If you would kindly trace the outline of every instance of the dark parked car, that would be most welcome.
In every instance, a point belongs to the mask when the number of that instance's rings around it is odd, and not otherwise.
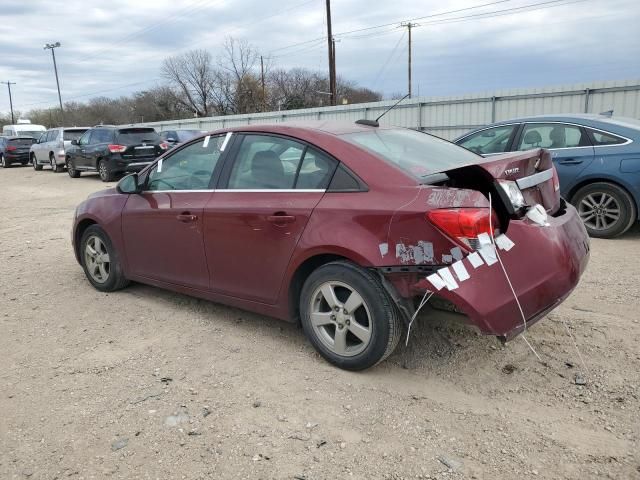
[[[292,321],[300,320],[309,339],[325,359],[345,369],[366,369],[390,355],[423,298],[434,308],[463,314],[484,333],[512,339],[561,303],[577,284],[589,260],[589,239],[575,209],[561,200],[550,154],[540,149],[491,161],[436,137],[411,130],[347,124],[320,123],[316,126],[288,124],[251,126],[213,132],[175,148],[137,174],[127,176],[114,188],[94,194],[76,208],[72,248],[90,283],[100,291],[115,291],[133,280]],[[498,259],[503,263],[516,295],[511,290]]]
[[[165,142],[172,148],[181,143],[183,143],[205,132],[200,130],[180,129],[175,130],[169,130],[160,132],[160,136],[161,140]]]
[[[149,165],[162,153],[168,149],[168,145],[160,140],[159,136],[153,128],[141,127],[118,127],[101,125],[88,130],[77,140],[72,140],[71,145],[66,152],[66,162],[68,174],[73,178],[78,178],[83,171],[97,171],[104,182],[113,181],[119,174],[138,171]]]
[[[640,121],[621,117],[608,117],[604,115],[550,115],[517,119],[501,122],[466,134],[454,141],[459,145],[486,156],[541,147],[551,150],[554,163],[559,175],[562,196],[570,201],[577,208],[590,236],[609,238],[625,233],[639,218],[640,208]]]
[[[15,136],[13,137],[0,137],[0,165],[4,168],[8,168],[13,164],[19,163],[23,165],[27,165],[29,161],[30,149],[31,145],[37,140],[30,136]]]

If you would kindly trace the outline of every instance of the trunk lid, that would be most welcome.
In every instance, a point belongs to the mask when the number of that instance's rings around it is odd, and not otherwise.
[[[544,149],[536,149],[523,152],[510,153],[490,157],[487,162],[478,164],[488,172],[499,182],[515,182],[523,195],[526,205],[531,206],[538,204],[542,205],[549,214],[554,214],[561,206],[559,180],[552,159],[551,153]]]
[[[14,151],[13,149],[13,153],[28,153],[32,144],[34,143],[34,139],[30,137],[23,137],[21,138],[17,138],[9,139],[7,143],[8,146],[16,147]]]

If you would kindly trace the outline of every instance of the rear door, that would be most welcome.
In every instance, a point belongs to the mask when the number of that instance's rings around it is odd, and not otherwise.
[[[98,158],[104,155],[107,150],[107,146],[114,142],[114,130],[106,128],[97,128],[92,131],[89,143],[84,150],[84,166],[91,169],[96,169]]]
[[[122,215],[123,233],[129,268],[133,274],[141,277],[202,290],[209,290],[209,274],[203,240],[203,209],[213,194],[212,181],[217,173],[222,153],[221,148],[224,136],[219,136],[202,139],[178,149],[157,162],[151,170],[145,182],[145,192],[129,196]]]
[[[211,288],[218,293],[269,304],[276,303],[288,263],[314,209],[324,194],[338,162],[309,146],[289,138],[275,135],[246,133],[233,135],[234,140],[217,190],[205,208],[204,236],[207,260],[211,274]]]
[[[540,123],[525,123],[518,138],[515,150],[527,150],[537,148],[544,148],[551,151],[553,162],[559,175],[561,193],[564,197],[576,183],[578,176],[594,160],[594,149],[586,132],[581,126],[556,122],[542,122]]]

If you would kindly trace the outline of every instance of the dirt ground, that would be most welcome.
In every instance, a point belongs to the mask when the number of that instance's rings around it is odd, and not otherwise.
[[[423,317],[406,348],[402,344],[388,361],[362,374],[334,369],[316,354],[298,327],[265,317],[137,284],[114,294],[102,294],[91,287],[71,252],[70,231],[74,205],[105,185],[91,174],[75,180],[64,174],[14,167],[0,172],[0,478],[60,479],[119,478],[164,479],[237,478],[260,479],[392,479],[415,478],[540,479],[640,478],[640,228],[620,239],[593,241],[591,263],[578,289],[562,306],[528,331],[527,338],[541,357],[540,363],[521,338],[503,346],[494,338],[478,336],[472,328]],[[580,358],[564,324],[570,329],[585,363]]]

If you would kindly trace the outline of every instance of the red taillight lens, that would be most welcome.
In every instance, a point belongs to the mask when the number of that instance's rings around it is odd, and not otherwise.
[[[162,150],[167,150],[169,147],[169,145],[170,144],[162,142],[164,143],[160,143],[160,145],[159,145]]]
[[[6,148],[7,151],[13,151],[17,150],[17,147],[13,145],[8,145]]]
[[[127,148],[126,146],[120,145],[111,144],[107,146],[109,147],[108,148],[111,153],[120,153],[124,152]]]
[[[472,250],[478,248],[478,235],[482,233],[494,235],[498,232],[500,227],[498,217],[493,210],[491,214],[491,221],[488,208],[453,208],[451,209],[438,209],[427,212],[426,217],[440,230],[446,235],[467,249]]]

